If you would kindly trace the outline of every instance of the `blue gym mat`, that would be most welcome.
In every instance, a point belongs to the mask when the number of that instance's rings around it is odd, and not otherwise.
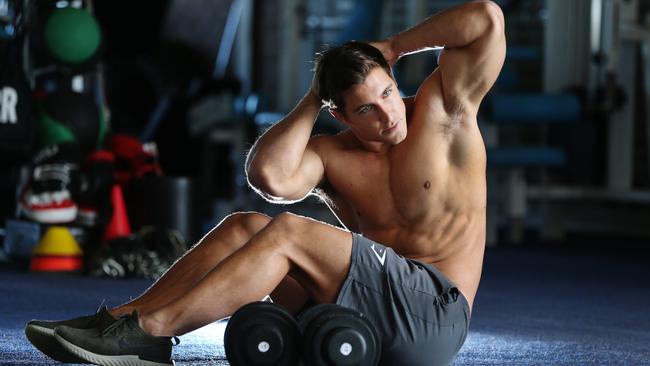
[[[453,365],[650,365],[650,268],[647,256],[617,256],[621,248],[611,245],[612,255],[586,255],[573,252],[524,248],[487,249],[483,279],[476,299],[469,337]],[[31,319],[60,319],[93,312],[104,300],[108,306],[122,303],[148,287],[151,280],[117,280],[90,278],[72,275],[53,275],[32,273],[0,266],[0,365],[61,365],[42,355],[29,344],[24,335],[24,323]],[[181,337],[181,344],[173,349],[177,365],[227,365],[223,349],[224,322],[218,322]]]

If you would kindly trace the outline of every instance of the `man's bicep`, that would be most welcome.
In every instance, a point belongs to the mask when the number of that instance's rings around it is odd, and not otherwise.
[[[322,159],[314,147],[313,138],[306,148],[299,166],[293,175],[273,188],[270,194],[281,199],[278,201],[293,201],[300,200],[307,196],[324,178],[325,167]]]
[[[495,24],[484,34],[470,45],[458,48],[443,49],[440,54],[438,71],[441,75],[442,91],[447,105],[461,103],[469,103],[473,106],[477,106],[496,80],[504,62],[506,46],[503,28],[502,20],[495,20],[494,23],[501,22],[501,24]]]
[[[325,168],[324,162],[318,152],[310,142],[306,148],[305,153],[296,177],[302,184],[302,189],[306,195],[322,182],[324,178]]]

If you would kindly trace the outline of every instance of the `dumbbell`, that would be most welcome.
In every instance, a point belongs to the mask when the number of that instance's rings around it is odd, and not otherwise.
[[[374,366],[378,364],[381,354],[381,344],[375,328],[368,318],[358,311],[333,304],[319,304],[308,309],[299,315],[297,320],[302,336],[302,360],[306,366]]]
[[[258,366],[267,365],[294,366],[298,364],[300,348],[300,333],[295,319],[289,312],[279,305],[261,301],[248,304],[242,307],[234,313],[228,322],[224,336],[224,345],[227,358],[231,366]]]

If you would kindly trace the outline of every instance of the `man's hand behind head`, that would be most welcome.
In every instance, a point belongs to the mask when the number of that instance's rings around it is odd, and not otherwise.
[[[391,68],[395,65],[399,57],[392,49],[391,44],[389,40],[383,40],[379,41],[374,41],[367,43],[370,45],[378,49],[382,54]]]

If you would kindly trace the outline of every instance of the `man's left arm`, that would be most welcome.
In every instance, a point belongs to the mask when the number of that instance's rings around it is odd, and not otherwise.
[[[451,112],[457,112],[459,107],[466,112],[475,113],[482,99],[494,83],[504,62],[506,45],[504,31],[504,19],[500,7],[491,1],[476,1],[445,10],[432,16],[414,27],[392,37],[386,41],[372,44],[379,48],[391,65],[400,57],[434,47],[444,47],[439,57],[438,67],[423,83],[418,93],[418,99],[426,99],[434,96],[433,89],[441,89],[446,107]]]

